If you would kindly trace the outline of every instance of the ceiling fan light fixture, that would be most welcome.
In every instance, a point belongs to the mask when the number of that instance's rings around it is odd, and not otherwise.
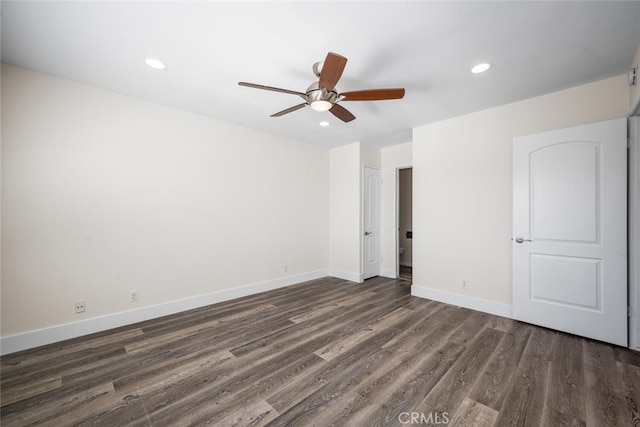
[[[336,101],[338,96],[337,91],[328,91],[324,88],[319,88],[319,83],[315,81],[307,90],[306,95],[308,104],[313,110],[321,112],[327,111],[331,109]]]
[[[333,105],[331,102],[324,100],[316,100],[314,101],[313,101],[309,104],[312,109],[316,111],[322,112],[327,111],[331,109]]]

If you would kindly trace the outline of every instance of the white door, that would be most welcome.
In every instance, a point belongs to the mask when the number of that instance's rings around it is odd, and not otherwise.
[[[631,143],[628,151],[629,159],[628,166],[629,164],[629,207],[628,211],[629,217],[629,258],[629,304],[632,308],[629,320],[630,334],[630,347],[636,350],[640,350],[640,250],[640,115],[636,117],[629,118],[629,135],[633,143]]]
[[[513,317],[519,320],[623,346],[627,345],[627,219],[626,211],[627,183],[626,118],[538,134],[514,138],[513,146]]]
[[[365,166],[363,174],[363,278],[365,279],[380,275],[379,236],[379,205],[380,183],[380,173],[379,169],[369,167]]]

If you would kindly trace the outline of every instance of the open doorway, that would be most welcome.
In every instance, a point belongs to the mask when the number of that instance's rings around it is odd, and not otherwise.
[[[397,213],[397,239],[396,237],[398,259],[396,264],[398,269],[397,276],[402,279],[412,280],[412,168],[401,168],[397,169]]]

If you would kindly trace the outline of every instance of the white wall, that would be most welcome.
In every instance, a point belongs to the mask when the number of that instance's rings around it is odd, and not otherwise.
[[[627,116],[629,94],[625,75],[527,100],[419,127],[414,129],[413,154],[414,203],[413,276],[415,294],[458,302],[480,303],[477,307],[504,314],[509,309],[512,296],[511,292],[512,168],[512,139],[517,136]],[[469,281],[468,289],[460,288],[463,278]]]
[[[11,66],[2,65],[2,297],[1,332],[3,338],[35,330],[216,293],[237,289],[245,285],[277,286],[316,275],[326,275],[329,261],[329,154],[327,150]],[[87,312],[74,314],[74,300],[85,299]],[[343,200],[357,207],[358,197],[347,191]],[[139,303],[129,303],[129,290],[139,290]],[[359,174],[357,161],[344,174]],[[355,233],[348,222],[342,228]]]
[[[381,175],[382,179],[381,194],[381,248],[382,264],[381,275],[392,278],[396,278],[397,271],[396,216],[397,185],[396,178],[397,168],[412,167],[412,142],[381,148]]]

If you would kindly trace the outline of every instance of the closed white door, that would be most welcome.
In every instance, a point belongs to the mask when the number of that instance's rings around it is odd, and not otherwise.
[[[627,346],[627,179],[626,118],[515,138],[513,144],[513,315],[515,319],[623,346]]]
[[[379,205],[380,183],[380,173],[379,169],[369,167],[365,166],[363,174],[363,278],[365,279],[380,275],[379,238]]]

